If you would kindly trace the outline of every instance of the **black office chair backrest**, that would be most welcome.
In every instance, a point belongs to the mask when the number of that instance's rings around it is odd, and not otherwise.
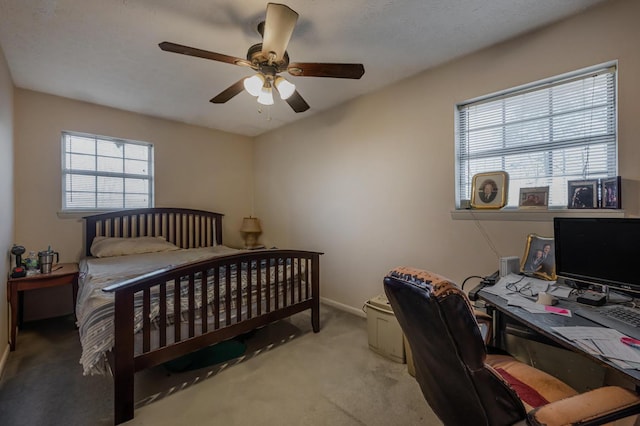
[[[409,343],[413,357],[417,380],[425,398],[438,417],[447,425],[508,425],[525,418],[525,407],[510,386],[485,363],[486,348],[468,298],[462,291],[444,277],[424,271],[406,267],[393,269],[384,280],[384,288],[395,315]]]

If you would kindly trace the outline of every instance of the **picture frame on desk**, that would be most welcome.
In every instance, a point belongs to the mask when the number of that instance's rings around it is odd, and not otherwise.
[[[521,272],[524,274],[547,280],[556,280],[555,263],[555,257],[554,238],[541,236],[533,233],[527,236],[525,251],[521,261]]]

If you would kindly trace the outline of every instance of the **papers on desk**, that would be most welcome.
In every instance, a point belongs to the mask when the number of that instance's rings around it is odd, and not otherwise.
[[[621,368],[626,369],[640,369],[640,350],[629,346],[622,343],[620,339],[625,335],[614,329],[599,327],[589,327],[576,326],[572,327],[551,327],[555,332],[576,344],[588,353],[605,358],[616,364]]]
[[[555,281],[548,281],[526,276],[514,274],[509,274],[498,281],[495,285],[488,287],[484,287],[482,291],[496,295],[506,300],[508,305],[521,307],[531,313],[549,313],[571,317],[571,311],[567,309],[559,308],[537,304],[535,295],[541,292],[546,292],[560,298],[567,297],[572,289],[564,287],[558,286]]]

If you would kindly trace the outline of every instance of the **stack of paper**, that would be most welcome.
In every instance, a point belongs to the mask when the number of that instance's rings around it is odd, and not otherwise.
[[[489,287],[484,287],[483,291],[499,296],[506,300],[508,305],[521,307],[531,313],[550,313],[565,316],[571,316],[571,311],[566,309],[536,304],[537,294],[541,292],[546,292],[558,297],[567,297],[571,289],[561,287],[556,285],[555,281],[548,281],[530,277],[514,274],[510,274],[502,278],[493,286]],[[517,289],[528,288],[527,292],[516,291]]]
[[[640,350],[627,345],[621,342],[621,338],[626,336],[615,329],[599,327],[587,327],[576,326],[572,327],[551,327],[555,332],[570,340],[578,345],[588,353],[605,358],[624,369],[640,369]]]

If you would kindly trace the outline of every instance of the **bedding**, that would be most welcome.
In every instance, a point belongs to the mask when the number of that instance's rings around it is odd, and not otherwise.
[[[113,300],[114,294],[102,291],[106,287],[151,272],[244,251],[222,246],[205,248],[173,250],[169,252],[146,253],[103,258],[85,258],[80,263],[79,291],[76,311],[82,347],[82,355],[80,360],[85,375],[106,374],[110,372],[106,355],[114,344]],[[240,265],[242,294],[240,300],[242,316],[247,310],[247,304],[250,299],[255,313],[257,300],[260,300],[265,310],[268,297],[271,303],[279,303],[275,300],[283,295],[272,292],[265,296],[263,287],[261,297],[248,298],[246,294],[247,283],[267,282],[266,274],[269,274],[268,282],[277,283],[296,274],[304,274],[304,265],[299,265],[297,260],[287,262],[270,262],[269,268],[263,259],[260,270],[262,275],[257,277],[257,265],[255,261],[250,267],[244,263]],[[207,294],[205,298],[207,305],[209,324],[216,314],[221,325],[235,321],[238,306],[237,289],[231,286],[230,312],[228,317],[225,311],[226,286],[220,286],[218,293],[218,302],[214,307],[214,275],[210,270],[207,276]],[[192,308],[195,312],[195,325],[201,324],[200,315],[203,297],[200,285],[201,275],[196,275],[194,305],[189,306],[188,279],[181,280],[179,284],[179,310],[184,321]],[[151,293],[149,318],[153,327],[157,329],[159,311],[158,294],[157,289]],[[173,301],[175,290],[171,282],[167,287],[167,297],[170,302],[166,305],[167,325],[173,325]],[[141,329],[143,321],[141,296],[135,301],[134,328],[136,332]],[[230,282],[236,282],[238,273],[236,265],[230,267]],[[225,270],[219,270],[218,282],[225,282],[227,277]],[[168,342],[173,344],[174,336],[169,327]],[[158,340],[154,337],[151,350],[158,346]],[[140,353],[140,345],[137,345],[136,353]],[[255,286],[250,292],[257,294]],[[182,327],[187,327],[183,321]]]
[[[104,374],[108,372],[105,353],[112,348],[114,343],[113,328],[113,311],[114,293],[109,293],[102,291],[105,287],[154,271],[218,256],[223,254],[238,251],[224,246],[217,246],[199,249],[183,249],[167,252],[163,252],[132,254],[127,256],[113,256],[101,258],[83,258],[79,263],[79,285],[76,309],[77,323],[79,329],[82,351],[80,362],[83,367],[84,374]]]

